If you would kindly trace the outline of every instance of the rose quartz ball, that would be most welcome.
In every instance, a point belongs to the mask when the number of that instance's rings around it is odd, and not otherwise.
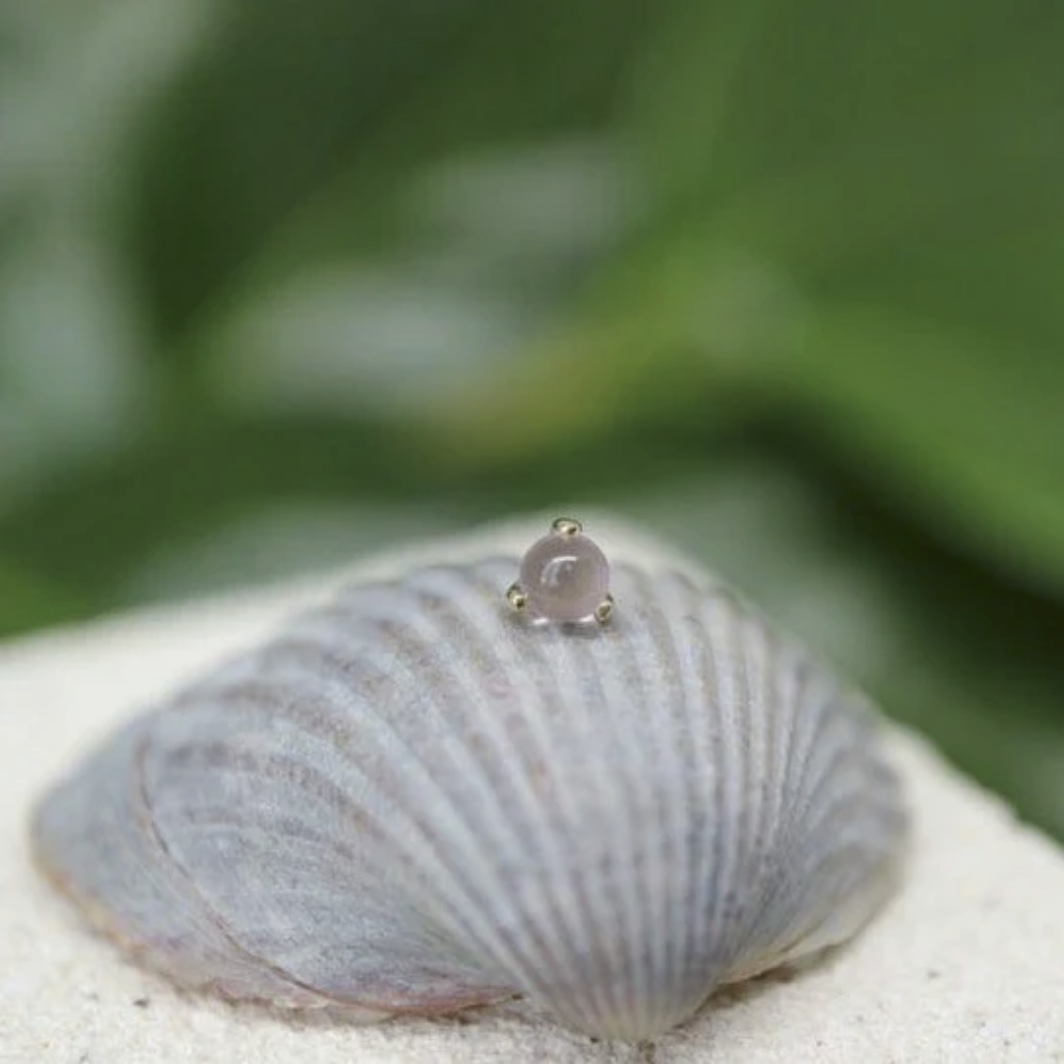
[[[576,622],[590,618],[609,593],[609,564],[601,549],[590,539],[582,534],[568,535],[554,533],[539,540],[530,548],[521,561],[519,576],[520,586],[527,598],[527,607],[531,615],[559,622]]]

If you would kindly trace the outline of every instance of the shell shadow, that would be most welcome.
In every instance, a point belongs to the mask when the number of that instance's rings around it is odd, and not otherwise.
[[[368,1023],[346,1014],[342,1009],[326,1007],[319,1010],[285,1011],[268,1005],[243,1002],[219,1006],[239,1014],[248,1023],[276,1023],[297,1030],[309,1031],[340,1028],[357,1028],[364,1032],[374,1031],[383,1043],[398,1034],[414,1048],[423,1040],[437,1052],[441,1035],[452,1034],[468,1041],[468,1033],[481,1026],[486,1040],[477,1046],[478,1059],[492,1060],[492,1042],[499,1042],[498,1064],[509,1064],[514,1043],[527,1031],[529,1045],[539,1046],[546,1060],[553,1059],[551,1042],[560,1050],[567,1045],[578,1049],[590,1060],[601,1060],[602,1064],[654,1064],[654,1046],[648,1043],[630,1045],[605,1041],[567,1029],[550,1020],[548,1015],[529,1009],[522,998],[517,997],[491,1005],[472,1007],[455,1013],[427,1015],[406,1014]],[[203,1001],[205,996],[177,992],[183,997]]]
[[[325,1007],[317,1010],[283,1010],[270,1005],[244,1002],[225,1006],[245,1016],[305,1029],[341,1027],[376,1028],[383,1032],[404,1026],[406,1033],[415,1037],[421,1032],[427,1037],[436,1037],[441,1030],[495,1026],[501,1021],[512,1027],[524,1027],[541,1037],[545,1024],[560,1038],[587,1046],[601,1045],[612,1053],[622,1044],[568,1030],[552,1021],[547,1013],[535,1009],[520,994],[492,1005],[476,1006],[455,1013],[426,1015],[407,1014],[369,1022],[347,1014],[342,1008]],[[714,1015],[754,1002],[786,985],[831,967],[846,949],[846,944],[825,949],[813,956],[781,966],[744,981],[723,987],[711,995],[691,1020],[674,1030],[652,1039],[629,1045],[633,1062],[653,1064],[657,1049],[689,1036],[697,1027],[711,1027]],[[203,1000],[205,996],[177,991],[181,996]]]

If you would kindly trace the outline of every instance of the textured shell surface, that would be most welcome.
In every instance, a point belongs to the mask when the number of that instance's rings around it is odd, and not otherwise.
[[[877,720],[863,700],[709,578],[665,566],[615,565],[611,584],[619,607],[609,627],[533,626],[507,609],[501,593],[516,572],[517,555],[422,567],[385,583],[356,585],[115,734],[42,800],[32,825],[36,855],[47,876],[126,949],[184,986],[289,1007],[339,1007],[363,1018],[448,1011],[519,997],[568,1026],[600,1037],[636,1040],[691,1018],[715,989],[845,941],[868,920],[889,892],[904,826],[898,783],[880,751]]]

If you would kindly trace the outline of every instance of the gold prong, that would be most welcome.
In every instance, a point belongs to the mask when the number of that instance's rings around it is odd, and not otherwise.
[[[573,536],[581,534],[583,530],[582,524],[577,520],[565,517],[558,517],[552,524],[552,531],[557,534],[565,536]]]
[[[608,594],[601,604],[596,608],[594,616],[597,621],[601,624],[606,624],[612,616],[614,609],[614,601],[613,596]]]
[[[509,604],[515,611],[521,611],[525,609],[527,605],[527,596],[518,584],[514,583],[507,589],[506,597]]]

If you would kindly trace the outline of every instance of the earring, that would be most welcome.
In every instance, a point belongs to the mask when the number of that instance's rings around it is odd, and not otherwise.
[[[596,543],[584,534],[581,522],[568,518],[559,518],[553,522],[550,533],[532,545],[521,560],[518,580],[507,590],[506,598],[513,609],[528,613],[533,619],[562,623],[593,621],[604,624],[610,620],[615,603],[609,591],[610,569],[607,559]]]

